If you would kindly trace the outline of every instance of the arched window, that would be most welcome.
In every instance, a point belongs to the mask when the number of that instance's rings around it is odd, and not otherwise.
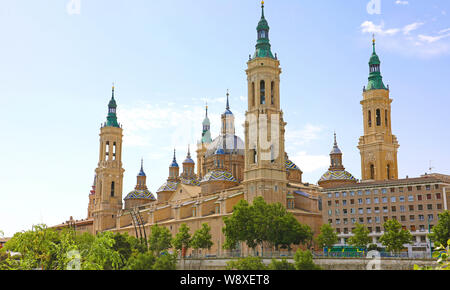
[[[252,82],[252,96],[251,94],[252,98],[252,105],[255,106],[255,84],[256,83]]]
[[[266,103],[265,100],[265,82],[263,79],[260,83],[260,104],[264,104]]]
[[[274,92],[275,84],[272,80],[271,85],[271,104],[274,105]]]
[[[381,113],[380,109],[377,109],[376,112],[376,120],[377,126],[381,126]]]
[[[369,109],[368,114],[368,124],[370,128],[372,124],[371,114],[371,112]]]
[[[370,166],[370,179],[374,180],[375,179],[375,175],[374,166],[372,163]]]
[[[385,125],[387,129],[388,126],[388,110],[385,110]]]
[[[111,197],[114,197],[115,193],[115,182],[112,182],[111,185]]]

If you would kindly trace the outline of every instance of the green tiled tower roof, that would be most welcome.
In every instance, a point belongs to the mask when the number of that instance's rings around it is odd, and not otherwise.
[[[382,77],[380,70],[380,66],[381,62],[375,50],[375,39],[373,39],[373,52],[372,54],[369,62],[370,72],[368,80],[369,80],[366,90],[370,90],[383,89],[387,90],[383,82]]]
[[[270,28],[267,21],[264,16],[264,1],[262,1],[262,7],[261,5],[262,11],[262,15],[257,27],[258,39],[257,38],[256,50],[254,55],[253,58],[261,58],[266,57],[270,58],[275,59],[271,51],[271,47],[269,39],[269,32]]]
[[[116,102],[114,98],[114,85],[112,88],[112,97],[108,105],[108,113],[106,125],[108,127],[117,127],[119,128],[120,126],[117,120],[117,116],[116,112],[117,106]]]

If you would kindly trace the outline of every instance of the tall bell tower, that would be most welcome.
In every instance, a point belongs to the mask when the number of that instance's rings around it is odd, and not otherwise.
[[[363,111],[364,129],[364,136],[360,137],[358,148],[361,155],[361,166],[362,180],[374,180],[378,181],[396,179],[398,178],[398,174],[397,153],[399,146],[396,136],[392,134],[391,119],[391,103],[389,86],[386,88],[383,82],[380,70],[380,60],[375,51],[375,39],[373,39],[373,52],[369,62],[370,72],[368,86],[363,89],[363,99],[361,103]]]
[[[262,15],[257,27],[257,41],[255,54],[247,61],[248,101],[248,109],[246,113],[245,130],[245,157],[244,186],[246,198],[251,203],[255,197],[262,196],[269,203],[279,202],[286,206],[287,182],[285,163],[285,150],[284,137],[286,124],[283,119],[283,113],[280,108],[280,80],[281,68],[277,56],[272,54],[269,38],[269,26],[264,15],[264,0],[262,6]]]
[[[122,193],[124,169],[122,167],[122,143],[123,131],[117,120],[117,116],[116,112],[117,106],[114,96],[114,85],[112,88],[112,97],[109,103],[107,121],[102,125],[100,133],[100,149],[99,162],[96,171],[96,195],[93,215],[94,219],[94,233],[98,233],[116,226],[116,216],[118,211],[122,209]]]

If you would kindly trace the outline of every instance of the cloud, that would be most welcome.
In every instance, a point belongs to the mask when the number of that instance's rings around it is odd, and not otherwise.
[[[361,28],[363,33],[373,33],[379,35],[391,35],[391,36],[396,34],[401,30],[397,28],[385,29],[384,28],[385,24],[382,21],[380,25],[377,25],[370,21],[366,21],[361,24]]]
[[[424,58],[436,57],[442,55],[450,53],[450,42],[442,41],[450,36],[449,29],[441,30],[438,35],[426,34],[414,34],[413,32],[425,24],[422,22],[416,22],[406,25],[401,28],[385,28],[384,22],[381,22],[381,24],[377,25],[370,21],[364,21],[360,27],[362,33],[376,33],[382,40],[377,43],[385,49],[387,49],[403,55],[418,56]],[[399,34],[400,30],[404,35]]]
[[[446,38],[450,36],[450,33],[448,34],[436,36],[424,35],[418,35],[418,37],[419,41],[423,42],[432,43],[436,42],[442,39]]]
[[[325,155],[309,155],[307,152],[301,151],[289,156],[290,158],[304,173],[308,173],[320,170],[326,171],[330,164],[329,156]]]
[[[303,129],[297,130],[289,130],[289,128],[286,128],[286,132],[285,136],[286,140],[286,143],[293,146],[303,145],[308,143],[319,138],[320,134],[323,130],[324,129],[320,126],[310,124],[306,124],[306,125]]]
[[[396,0],[395,4],[400,5],[407,5],[410,3],[407,1]]]
[[[409,33],[411,32],[418,29],[421,26],[425,24],[422,22],[417,22],[407,25],[402,29],[404,34],[407,35],[411,34]]]

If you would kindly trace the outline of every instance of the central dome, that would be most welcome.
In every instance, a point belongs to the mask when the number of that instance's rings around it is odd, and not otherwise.
[[[206,153],[206,157],[213,156],[218,149],[222,149],[225,154],[232,154],[232,153],[240,155],[244,155],[245,148],[244,143],[241,138],[235,135],[229,134],[222,134],[213,140],[213,142],[209,145]]]

